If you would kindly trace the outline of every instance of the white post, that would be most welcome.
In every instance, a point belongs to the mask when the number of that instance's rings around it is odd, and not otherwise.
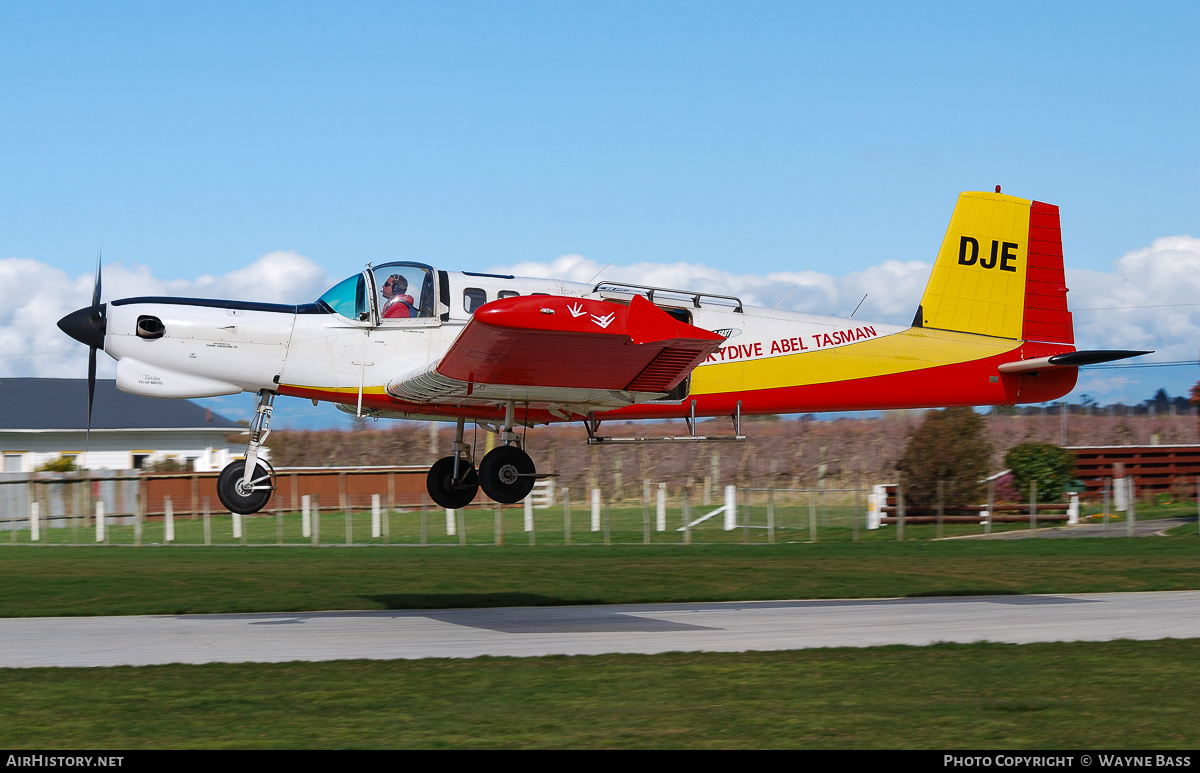
[[[1114,510],[1123,512],[1127,510],[1127,496],[1129,489],[1127,483],[1127,479],[1124,477],[1114,479],[1114,495],[1115,501]]]
[[[524,510],[524,532],[532,532],[534,528],[533,519],[533,510],[532,497],[528,496],[523,500]]]
[[[237,513],[232,513],[232,537],[239,540],[242,536],[242,516]]]
[[[173,502],[171,496],[166,496],[164,503],[165,507],[164,524],[165,533],[164,538],[164,542],[173,542],[175,538],[173,511]]]
[[[666,531],[666,501],[667,489],[665,483],[659,483],[658,486],[656,501],[656,527],[657,531],[662,532]]]
[[[882,507],[886,504],[886,488],[884,485],[874,484],[868,498],[867,523],[866,528],[869,530],[876,530],[880,528],[881,524]]]
[[[29,521],[31,534],[31,542],[37,542],[40,538],[40,502],[34,501],[30,503]]]
[[[726,531],[735,529],[737,525],[736,510],[736,487],[733,485],[726,485],[724,491],[724,528]]]
[[[447,508],[445,511],[446,515],[446,532],[448,536],[452,536],[456,534],[456,510]]]
[[[302,501],[302,536],[306,538],[311,538],[311,517],[310,513],[311,503],[311,495],[303,495],[301,499]]]
[[[1079,497],[1077,493],[1072,493],[1070,496],[1070,503],[1067,511],[1068,519],[1068,524],[1079,524]]]
[[[601,504],[601,493],[599,489],[592,489],[591,494],[591,531],[596,532],[600,531]]]
[[[371,522],[372,538],[381,538],[381,503],[379,494],[372,494],[371,498],[372,518]]]
[[[105,513],[103,499],[96,501],[96,512],[95,517],[96,531],[95,542],[103,542],[105,539]]]

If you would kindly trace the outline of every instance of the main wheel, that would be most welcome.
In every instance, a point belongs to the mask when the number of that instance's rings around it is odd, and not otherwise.
[[[467,506],[476,497],[479,487],[478,475],[474,468],[469,466],[465,460],[460,462],[460,480],[456,482],[453,477],[455,456],[448,456],[439,460],[431,467],[427,476],[427,491],[435,503],[447,509],[460,509]],[[462,466],[468,466],[464,474]]]
[[[223,469],[217,481],[217,494],[222,505],[231,512],[243,515],[248,515],[259,511],[267,504],[275,490],[275,478],[273,470],[262,460],[257,460],[255,473],[248,488],[243,485],[245,459],[232,462]]]
[[[485,455],[479,466],[479,474],[480,484],[486,494],[495,501],[504,504],[511,504],[523,500],[531,491],[535,482],[535,466],[528,454],[514,446],[500,446]]]

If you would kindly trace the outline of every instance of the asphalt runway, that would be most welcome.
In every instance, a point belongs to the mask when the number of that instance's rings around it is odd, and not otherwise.
[[[328,660],[667,652],[773,650],[819,647],[988,641],[1020,643],[1058,641],[1200,637],[1200,590],[1180,592],[666,604],[641,605],[159,616],[36,618],[0,618],[0,667],[144,665],[174,663],[318,661]]]

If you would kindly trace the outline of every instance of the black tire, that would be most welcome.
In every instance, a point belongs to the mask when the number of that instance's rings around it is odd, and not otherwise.
[[[247,515],[260,511],[270,500],[274,492],[276,483],[273,470],[262,460],[257,461],[252,491],[241,492],[241,484],[245,468],[245,459],[232,462],[223,469],[217,481],[217,491],[220,502],[229,512]]]
[[[455,456],[449,456],[438,460],[430,469],[427,478],[427,490],[432,500],[441,507],[457,510],[467,506],[475,499],[479,489],[478,473],[471,466],[456,484],[453,479]],[[463,460],[460,465],[460,473],[462,465],[468,464]]]
[[[528,454],[514,446],[500,446],[485,455],[479,466],[479,476],[480,484],[486,494],[493,500],[502,504],[510,504],[522,501],[531,491],[535,482],[535,466]]]

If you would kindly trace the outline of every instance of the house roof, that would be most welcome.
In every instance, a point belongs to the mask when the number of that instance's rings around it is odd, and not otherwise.
[[[83,379],[3,378],[0,382],[0,430],[84,430],[87,426],[87,381]],[[243,429],[240,425],[188,400],[154,398],[128,394],[117,390],[114,380],[97,380],[91,429]]]

